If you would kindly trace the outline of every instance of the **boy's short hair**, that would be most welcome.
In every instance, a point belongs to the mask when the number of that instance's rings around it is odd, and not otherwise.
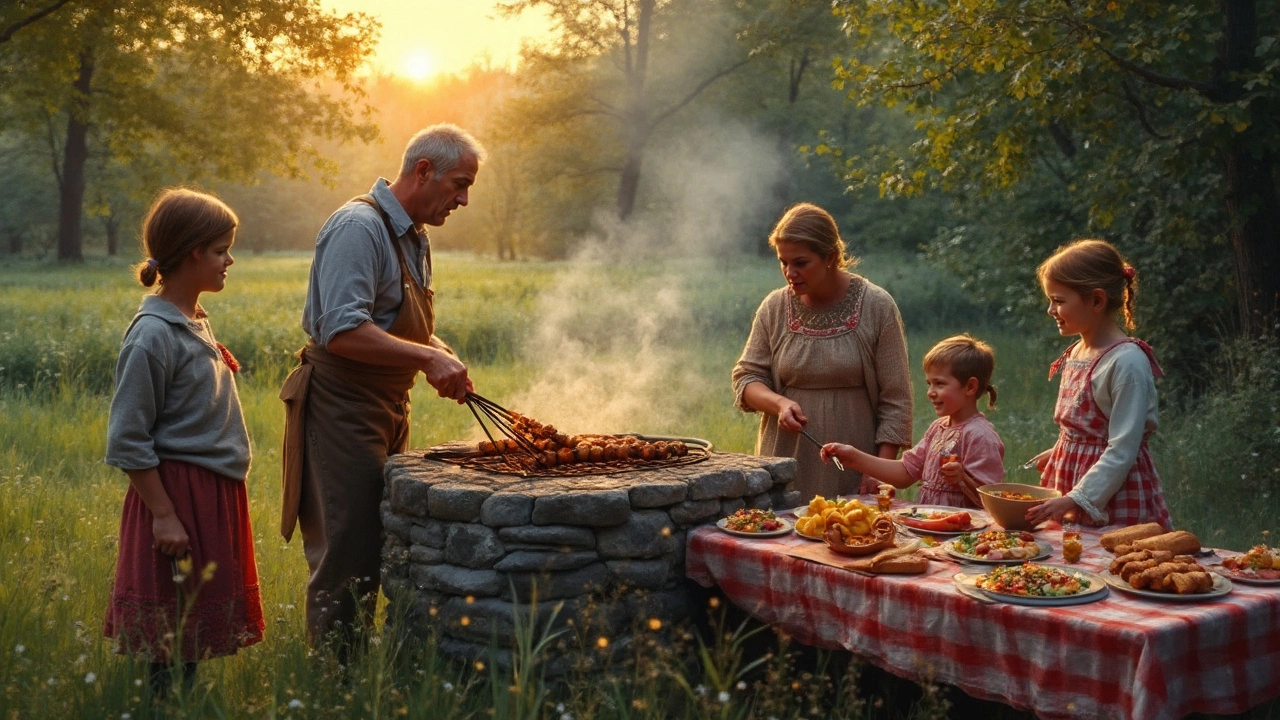
[[[964,385],[971,377],[978,380],[978,397],[987,392],[990,396],[988,406],[994,410],[996,402],[996,390],[990,381],[994,370],[995,354],[993,349],[985,343],[966,334],[961,334],[942,340],[929,350],[923,361],[923,366],[926,371],[944,367]]]

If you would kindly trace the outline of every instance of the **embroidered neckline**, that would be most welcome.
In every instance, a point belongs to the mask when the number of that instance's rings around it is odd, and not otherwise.
[[[846,333],[855,329],[859,323],[862,304],[867,284],[866,279],[853,274],[847,294],[838,302],[831,306],[817,310],[806,307],[795,294],[788,291],[787,322],[788,329],[793,332],[813,337],[829,337]]]

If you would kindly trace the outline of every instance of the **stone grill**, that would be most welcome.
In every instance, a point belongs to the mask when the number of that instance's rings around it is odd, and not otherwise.
[[[799,504],[799,494],[788,489],[795,473],[795,460],[718,452],[695,464],[574,478],[530,478],[499,474],[427,459],[421,453],[393,456],[386,465],[382,518],[386,533],[382,570],[384,593],[409,607],[408,624],[419,632],[435,629],[444,653],[467,659],[488,656],[491,637],[496,633],[499,648],[511,647],[514,613],[533,618],[563,601],[557,620],[604,634],[621,647],[637,622],[655,618],[666,624],[682,620],[693,612],[683,564],[687,529],[720,519],[740,508],[789,508]]]

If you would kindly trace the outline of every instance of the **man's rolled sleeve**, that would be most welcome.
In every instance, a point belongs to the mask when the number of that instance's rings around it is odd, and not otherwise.
[[[310,336],[321,346],[326,346],[336,335],[373,320],[372,316],[379,272],[385,260],[375,228],[353,218],[330,229],[317,243],[315,277],[318,294],[319,311],[314,318]]]

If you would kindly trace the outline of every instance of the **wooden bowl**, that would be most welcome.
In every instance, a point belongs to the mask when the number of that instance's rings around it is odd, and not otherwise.
[[[859,545],[850,545],[845,543],[837,527],[833,524],[827,528],[823,535],[823,539],[831,550],[840,554],[851,556],[865,556],[874,554],[895,545],[895,531],[890,522],[887,533],[882,526],[873,526],[874,534],[869,536],[870,542]]]
[[[1031,525],[1024,517],[1029,508],[1046,500],[1061,497],[1059,490],[1017,483],[1002,483],[981,486],[977,488],[984,508],[992,517],[995,522],[1006,530],[1032,530]],[[1030,495],[1032,499],[1024,500],[999,497],[999,492],[1014,492]]]

